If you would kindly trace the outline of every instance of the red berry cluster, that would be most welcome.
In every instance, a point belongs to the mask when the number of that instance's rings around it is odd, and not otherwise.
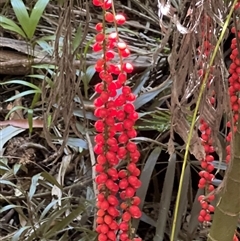
[[[232,133],[235,133],[237,129],[237,123],[239,118],[240,100],[239,96],[240,90],[240,54],[238,50],[237,44],[237,40],[239,44],[240,34],[240,29],[236,29],[235,27],[232,27],[231,31],[234,35],[235,33],[235,38],[232,39],[231,46],[232,51],[230,57],[232,61],[232,62],[229,68],[230,77],[229,78],[229,90],[228,88],[230,98],[230,102],[232,111],[233,121],[233,127],[231,123],[231,121],[227,122],[227,127],[231,129],[232,129],[228,134],[226,138],[226,139],[229,144],[226,148],[227,155],[226,160],[228,164],[231,160],[231,147]],[[235,11],[240,9],[240,0],[239,0],[235,7]],[[233,241],[239,241],[238,237],[234,233]],[[236,24],[239,25],[239,23]]]
[[[95,179],[99,193],[97,196],[97,217],[96,221],[97,225],[96,229],[99,241],[140,241],[140,238],[133,237],[133,231],[131,227],[132,218],[141,218],[141,212],[139,208],[140,198],[135,196],[136,190],[141,186],[141,182],[138,178],[141,173],[136,164],[140,156],[137,146],[131,139],[137,136],[136,130],[134,128],[135,121],[139,118],[133,103],[136,97],[132,92],[130,87],[126,86],[127,74],[133,71],[132,63],[124,62],[124,58],[130,55],[130,51],[126,43],[120,39],[117,30],[114,32],[106,33],[106,25],[113,22],[115,26],[125,23],[125,17],[121,14],[116,14],[109,11],[113,4],[111,0],[93,0],[94,5],[102,8],[104,17],[102,23],[97,23],[95,27],[97,33],[95,37],[95,42],[92,47],[94,52],[102,51],[102,57],[98,59],[95,65],[95,69],[99,74],[101,82],[95,86],[95,91],[98,95],[94,102],[95,108],[94,114],[98,119],[95,123],[96,133],[94,151],[97,156],[97,160],[96,169],[97,175]],[[118,170],[117,165],[124,160],[127,164],[125,169]],[[117,55],[121,61],[116,62]]]
[[[230,102],[232,111],[233,121],[233,127],[230,122],[231,121],[227,122],[227,127],[231,128],[232,126],[232,130],[228,133],[226,139],[229,144],[226,148],[227,155],[226,160],[227,163],[229,163],[231,159],[231,147],[230,145],[232,137],[232,132],[235,133],[237,129],[237,124],[239,116],[240,100],[239,96],[240,90],[240,57],[239,52],[237,46],[237,39],[240,39],[240,29],[236,31],[235,27],[232,27],[231,31],[236,35],[236,37],[232,39],[231,46],[232,51],[230,57],[232,61],[232,62],[229,68],[230,77],[229,78],[229,90],[228,88],[230,98]],[[239,7],[240,9],[240,4]]]
[[[212,181],[214,178],[214,174],[210,173],[214,170],[214,167],[212,163],[214,159],[213,155],[211,154],[215,151],[214,150],[212,143],[211,133],[211,129],[207,123],[202,119],[201,118],[199,130],[201,131],[201,135],[202,143],[204,147],[206,155],[204,159],[201,162],[201,166],[203,170],[199,172],[200,179],[199,182],[198,187],[201,188],[205,188],[207,193],[209,193],[213,191],[214,190],[214,186],[212,185]],[[210,203],[214,200],[215,196],[213,195],[208,195],[207,198],[203,195],[200,195],[198,199],[201,205],[202,210],[200,211],[198,219],[200,222],[209,221],[211,220],[211,217],[210,213],[215,211],[214,210],[214,205],[213,207]]]
[[[201,118],[199,128],[201,135],[202,144],[204,147],[206,156],[201,162],[201,166],[203,170],[199,172],[200,179],[198,186],[200,188],[205,188],[207,194],[214,190],[214,186],[212,185],[212,181],[214,178],[214,174],[212,174],[214,167],[212,163],[214,159],[212,153],[214,152],[213,141],[211,136],[211,132],[212,132],[211,128],[205,120]],[[211,31],[210,27],[211,25],[211,19],[207,16],[203,16],[203,21],[202,32],[207,32],[204,37],[204,41],[202,46],[197,49],[201,55],[202,63],[199,64],[202,68],[198,71],[199,77],[203,79],[205,74],[205,69],[209,67],[204,65],[204,61],[208,62],[207,61],[210,55],[212,48],[212,46],[209,40],[211,37]],[[214,195],[209,195],[206,197],[203,195],[199,196],[199,201],[201,205],[202,210],[200,211],[198,219],[200,222],[209,221],[212,219],[210,213],[215,211],[213,206],[209,203],[214,200]],[[212,91],[208,97],[209,102],[214,106],[215,102],[214,93]],[[208,90],[213,80],[211,73],[207,83],[207,90]],[[210,70],[210,74],[213,69],[213,66]]]

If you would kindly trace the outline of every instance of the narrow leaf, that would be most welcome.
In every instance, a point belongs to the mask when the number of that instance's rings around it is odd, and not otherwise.
[[[190,176],[191,175],[190,168],[190,164],[188,164],[186,168],[185,173],[183,180],[183,185],[181,194],[180,199],[179,207],[178,210],[178,214],[176,222],[175,235],[174,240],[178,240],[177,239],[181,226],[181,224],[182,218],[186,209],[187,205],[187,201],[188,194],[187,196],[189,186]]]
[[[27,90],[29,91],[25,91],[13,96],[10,98],[6,100],[5,101],[5,102],[9,102],[24,96],[37,93],[41,93],[41,89],[40,91],[36,90]]]
[[[43,172],[41,173],[42,177],[43,177],[52,184],[57,186],[58,187],[62,190],[62,187],[54,177],[47,172]]]
[[[28,195],[30,202],[32,198],[35,193],[37,187],[38,181],[41,176],[41,173],[37,173],[39,174],[34,175],[31,180],[31,184],[30,189]]]
[[[1,135],[0,142],[0,150],[1,155],[3,155],[3,153],[1,153],[1,152],[3,149],[3,147],[8,140],[26,130],[19,128],[18,128],[11,126],[7,126],[7,127],[2,129],[1,131],[0,129],[0,137]]]
[[[31,13],[30,17],[31,27],[29,31],[31,38],[31,40],[36,30],[36,28],[39,22],[40,18],[41,18],[46,7],[49,2],[49,0],[38,0],[35,5]]]
[[[156,241],[163,241],[164,239],[164,235],[168,217],[168,214],[171,202],[172,194],[173,187],[175,174],[176,160],[176,154],[174,153],[169,159],[169,161],[167,169],[164,180],[163,189],[161,195],[160,207],[158,215],[157,225],[156,229],[156,233],[153,240]]]
[[[13,84],[17,84],[26,86],[32,89],[34,89],[41,92],[41,89],[37,86],[29,82],[21,80],[10,80],[12,81],[1,82],[0,85]]]
[[[26,35],[22,29],[12,20],[0,15],[0,27],[1,25],[4,29],[12,31],[16,33],[17,33],[24,38],[26,38]]]
[[[195,197],[195,199],[193,205],[191,209],[190,218],[188,225],[187,233],[191,238],[194,234],[199,225],[198,217],[201,210],[201,206],[198,199],[199,196],[204,194],[204,189],[198,189],[198,191]]]
[[[11,241],[17,241],[22,240],[20,238],[21,236],[26,230],[32,228],[28,226],[24,226],[26,227],[22,227],[13,235],[15,236],[13,236]]]
[[[136,195],[139,196],[142,201],[139,207],[142,209],[147,192],[150,181],[152,174],[153,171],[159,156],[162,150],[162,148],[160,147],[156,147],[151,153],[146,162],[141,174],[140,179],[142,183],[142,185],[137,191]],[[139,220],[137,219],[136,218],[133,222],[133,227],[136,231],[137,229],[139,224]]]
[[[79,207],[70,213],[66,218],[62,219],[62,221],[61,221],[52,227],[52,229],[51,229],[46,233],[45,237],[48,238],[49,238],[54,234],[61,230],[62,230],[68,225],[80,214],[84,211],[84,207],[81,205],[79,205]]]
[[[39,217],[39,221],[41,221],[49,211],[51,208],[55,206],[58,202],[58,200],[53,200],[52,202],[47,205],[47,206],[41,214],[40,219]]]
[[[0,209],[0,213],[1,213],[8,210],[16,208],[22,208],[22,207],[18,205],[10,204],[11,205],[6,205],[6,206]]]
[[[26,34],[29,40],[30,38],[31,40],[30,32],[31,24],[28,12],[27,11],[26,7],[23,2],[22,0],[11,0],[11,4],[15,14],[17,18],[19,23]]]
[[[137,109],[144,105],[155,98],[158,94],[169,87],[171,83],[171,81],[167,80],[169,81],[166,81],[156,88],[155,89],[148,92],[142,94],[138,97],[134,103],[135,108]]]
[[[77,29],[76,33],[74,37],[72,47],[73,47],[73,51],[74,51],[78,48],[80,43],[82,39],[82,25],[80,24]]]

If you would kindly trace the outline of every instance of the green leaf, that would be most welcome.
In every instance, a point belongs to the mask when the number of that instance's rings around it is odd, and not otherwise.
[[[4,29],[12,31],[16,33],[17,33],[24,38],[26,38],[26,35],[22,29],[12,20],[0,15],[0,27],[1,25]]]
[[[141,77],[137,79],[133,89],[132,92],[136,95],[138,95],[140,92],[142,88],[148,79],[149,79],[150,71],[147,69],[141,76]]]
[[[34,34],[37,26],[41,17],[42,17],[44,11],[46,7],[49,2],[49,0],[38,0],[33,9],[30,16],[31,26],[31,32],[30,32],[32,36],[32,38]]]
[[[67,143],[65,143],[71,147],[75,147],[79,148],[88,149],[88,145],[86,141],[82,139],[78,138],[70,137],[67,139]],[[61,143],[62,143],[62,140],[57,140]]]
[[[0,184],[3,184],[11,186],[15,188],[17,188],[17,186],[13,183],[11,181],[5,180],[1,180],[0,178]]]
[[[28,116],[27,114],[28,118],[29,130],[30,133],[32,133],[33,123],[33,110],[32,109],[28,109]]]
[[[40,218],[39,219],[40,222],[54,205],[55,206],[59,201],[60,200],[53,200],[52,202],[47,205],[47,206],[41,214]]]
[[[41,94],[42,93],[35,93],[35,94],[32,100],[31,106],[30,106],[32,113],[35,106],[38,102],[40,100]],[[30,110],[30,109],[28,109],[28,113]]]
[[[8,210],[16,208],[23,208],[23,207],[19,205],[9,204],[11,205],[7,205],[0,209],[0,213],[1,213]]]
[[[41,173],[37,173],[39,174],[34,175],[31,180],[31,184],[30,189],[28,195],[30,202],[32,198],[35,193],[37,187],[38,181],[41,176]]]
[[[14,112],[18,110],[27,110],[27,108],[22,106],[14,106],[8,113],[5,118],[6,119],[8,119],[10,115]]]
[[[0,134],[1,138],[0,143],[0,151],[2,151],[3,147],[7,141],[8,141],[13,137],[25,131],[25,129],[15,127],[11,126],[7,126],[7,127],[2,129],[1,131],[0,129]]]
[[[166,89],[171,86],[172,81],[168,80],[164,82],[156,88],[153,89],[140,95],[136,100],[134,103],[135,108],[137,109],[144,105],[155,98],[158,94]]]
[[[8,160],[5,158],[0,158],[0,170],[10,171],[10,167],[8,165]],[[1,148],[0,151],[1,153]],[[1,135],[1,131],[0,133]]]
[[[31,39],[30,35],[29,34],[31,24],[28,12],[27,13],[26,7],[23,2],[22,0],[11,0],[11,4],[15,14],[17,18],[19,23],[29,39]]]
[[[82,26],[81,23],[77,29],[77,31],[74,37],[72,47],[73,47],[73,51],[75,51],[78,47],[82,39]]]
[[[53,48],[49,43],[48,45],[47,41],[43,40],[38,40],[36,41],[39,46],[46,52],[50,55],[52,56],[53,52]]]
[[[200,203],[198,199],[200,195],[204,195],[204,189],[198,189],[197,193],[194,200],[193,206],[191,208],[190,219],[188,223],[187,233],[191,236],[193,236],[199,225],[199,221],[198,220],[199,214],[202,208],[201,207]]]
[[[30,17],[29,15],[25,5],[24,4],[22,0],[11,0],[11,4],[12,6],[19,23],[26,34],[29,40],[33,40],[32,39],[36,30],[37,24],[38,24],[40,19],[42,16],[43,12],[47,5],[49,1],[50,0],[38,0],[31,12]]]
[[[96,66],[92,65],[88,67],[85,74],[86,79],[87,83],[88,85],[89,83],[96,72],[95,67]]]
[[[79,205],[79,207],[71,212],[66,218],[62,219],[62,221],[61,221],[52,227],[47,233],[45,237],[48,238],[50,238],[54,233],[55,235],[58,231],[62,230],[74,220],[78,215],[82,213],[85,209],[83,205]]]
[[[0,83],[0,85],[12,84],[16,84],[23,85],[36,90],[40,92],[41,92],[41,89],[37,86],[29,82],[21,80],[10,80],[12,81],[8,81]]]
[[[41,89],[40,92],[37,90],[27,90],[29,91],[25,91],[18,94],[4,101],[7,102],[12,101],[21,97],[28,95],[37,93],[41,93]]]
[[[42,174],[42,178],[43,177],[52,184],[57,186],[58,187],[62,190],[62,187],[55,178],[56,177],[54,177],[47,172],[42,172],[41,176]]]
[[[21,240],[20,237],[24,232],[26,230],[32,228],[28,226],[24,226],[26,227],[22,227],[13,235],[15,236],[13,236],[11,241],[17,241]]]
[[[137,191],[136,195],[140,197],[141,201],[140,208],[141,210],[143,208],[144,202],[147,192],[149,184],[151,179],[152,173],[153,171],[159,156],[162,150],[162,148],[160,147],[156,147],[151,153],[146,162],[141,174],[140,179],[142,183],[142,185]],[[140,220],[139,219],[135,219],[133,222],[133,227],[136,231],[137,230],[139,223]]]
[[[16,163],[15,165],[14,163],[13,170],[14,175],[16,175],[20,168],[21,168],[22,164]]]
[[[156,233],[154,237],[153,241],[163,241],[166,230],[165,230],[168,219],[169,209],[170,209],[171,199],[173,194],[172,193],[174,183],[176,163],[176,154],[173,154],[169,159],[167,170],[167,171],[165,175],[163,187],[161,195],[160,207],[159,210],[157,224],[156,229]]]

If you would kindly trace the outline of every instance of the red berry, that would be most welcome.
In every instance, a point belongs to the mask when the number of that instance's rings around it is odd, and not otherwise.
[[[127,188],[129,184],[127,179],[125,178],[124,178],[120,180],[119,184],[119,188],[122,189],[126,189]]]
[[[126,49],[120,51],[120,52],[123,58],[124,56],[125,58],[129,56],[130,54],[130,50],[128,48],[124,48]]]
[[[108,202],[112,205],[115,206],[119,205],[117,204],[119,203],[117,198],[115,198],[117,197],[113,195],[109,195],[107,198]]]
[[[109,228],[107,224],[103,223],[101,226],[101,233],[106,234],[109,230]]]
[[[106,12],[105,15],[105,20],[108,22],[113,22],[114,20],[114,15],[112,13],[108,12]]]
[[[110,215],[113,217],[115,217],[119,216],[119,212],[116,208],[115,206],[109,206],[109,209],[108,207],[107,211],[109,214]],[[113,222],[111,224],[115,226],[117,225],[114,223],[113,224],[114,220]]]
[[[94,52],[98,52],[102,50],[102,45],[100,43],[96,42],[93,46],[94,47],[92,47]]]
[[[117,45],[118,49],[121,51],[125,50],[127,46],[125,42],[119,42]]]
[[[103,33],[99,33],[95,36],[95,40],[98,42],[102,42],[104,40],[105,36]]]
[[[133,205],[129,207],[129,211],[133,218],[140,218],[141,216],[141,212],[138,206]]]
[[[118,225],[116,221],[113,220],[111,224],[109,224],[109,228],[113,230],[117,230],[118,229]]]
[[[95,25],[95,29],[100,32],[101,31],[103,30],[103,24],[102,23],[98,23]]]
[[[130,198],[134,196],[135,192],[136,189],[131,187],[127,187],[125,191],[125,194],[126,198]]]
[[[133,152],[135,152],[137,149],[137,145],[135,143],[128,141],[130,142],[128,142],[126,147],[128,151]]]
[[[118,81],[119,81],[123,84],[124,84],[127,78],[127,75],[124,73],[119,73],[118,77]]]
[[[107,10],[111,8],[112,4],[112,0],[104,0],[104,2],[102,6],[101,5],[102,9],[103,9]]]
[[[141,202],[140,198],[138,196],[134,196],[132,199],[132,204],[138,206]]]
[[[109,230],[107,234],[108,239],[114,241],[116,240],[116,235],[114,231],[110,230]]]
[[[99,203],[99,207],[104,210],[104,211],[109,209],[109,204],[107,200],[105,200]]]
[[[129,228],[129,226],[127,222],[121,222],[119,225],[119,229],[123,231],[127,231]]]
[[[107,241],[107,236],[105,234],[101,233],[98,235],[98,241]]]
[[[97,212],[97,216],[102,217],[105,215],[105,211],[101,209],[100,208]]]
[[[204,223],[204,217],[200,215],[198,217],[198,221],[202,223],[203,221]]]
[[[201,215],[199,216],[205,217],[207,213],[207,211],[202,209],[199,214]]]
[[[117,14],[115,17],[116,23],[120,25],[124,24],[126,20],[124,16],[121,14]]]
[[[131,113],[135,111],[135,108],[133,104],[131,103],[126,103],[124,107],[124,111],[127,113]]]
[[[108,215],[105,215],[104,217],[104,221],[107,225],[111,224],[113,220],[112,216]]]
[[[122,215],[122,219],[125,223],[126,222],[130,221],[131,217],[131,214],[130,213],[126,211],[126,213],[125,211]]]
[[[204,216],[204,221],[211,221],[211,215],[210,214],[206,214],[205,218]]]
[[[107,57],[107,61],[112,60],[115,56],[114,52],[110,50],[108,50],[105,54],[106,59]]]
[[[134,69],[132,64],[128,63],[124,63],[123,66],[123,71],[125,71],[127,73],[132,73],[133,69]]]
[[[208,209],[210,212],[214,212],[215,211],[215,207],[211,205],[209,205]]]
[[[103,2],[102,4],[102,0],[94,0],[92,1],[93,5],[98,6],[102,6]]]
[[[137,169],[135,168],[137,168],[135,163],[131,163],[127,165],[127,170],[132,173]]]

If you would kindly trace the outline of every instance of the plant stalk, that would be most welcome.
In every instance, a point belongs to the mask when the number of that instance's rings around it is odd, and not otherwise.
[[[240,213],[240,121],[238,122],[237,131],[234,136],[233,157],[230,163],[226,174],[225,175],[225,186],[220,194],[220,198],[216,206],[215,212],[211,229],[207,241],[229,241],[233,240],[233,236],[235,231]]]

